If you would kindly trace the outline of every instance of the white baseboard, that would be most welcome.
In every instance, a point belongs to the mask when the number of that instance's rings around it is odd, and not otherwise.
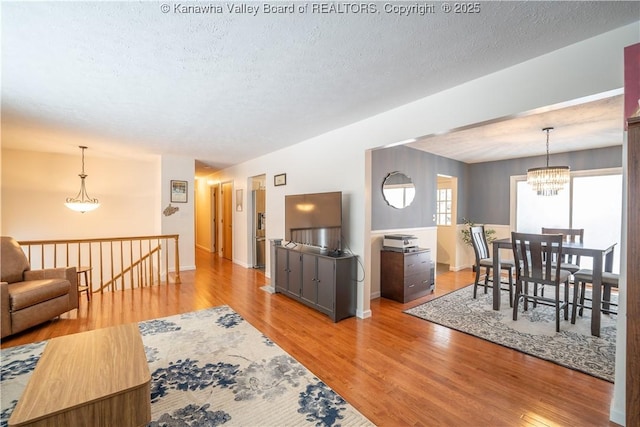
[[[234,263],[239,265],[245,268],[253,268],[253,266],[245,262],[241,262],[235,259],[234,258],[233,263]]]
[[[260,289],[271,294],[275,294],[276,292],[274,287],[273,286],[265,285],[266,286],[262,286]]]
[[[451,266],[449,267],[449,271],[457,272],[465,269],[470,269],[474,266],[472,265],[463,265],[461,266]]]
[[[194,265],[192,266],[180,266],[180,272],[190,271],[192,270],[196,270],[196,266]],[[170,268],[167,270],[171,273],[175,273],[175,268]]]
[[[371,310],[362,311],[358,310],[357,309],[356,316],[359,318],[364,319],[369,318],[373,315],[372,314]]]
[[[624,410],[624,409],[617,408],[614,401],[612,399],[612,403],[610,407],[610,421],[611,421],[622,426],[626,426],[626,414]]]
[[[611,421],[622,426],[626,426],[625,414],[621,411],[616,410],[612,409],[610,413],[610,421]]]

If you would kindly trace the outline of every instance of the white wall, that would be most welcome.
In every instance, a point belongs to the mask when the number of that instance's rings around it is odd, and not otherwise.
[[[618,313],[616,327],[617,327],[616,346],[615,380],[614,395],[610,409],[610,419],[616,423],[624,426],[626,422],[626,363],[627,351],[626,347],[627,339],[627,264],[625,254],[627,254],[628,213],[628,201],[625,195],[622,202],[622,225],[620,247],[621,259],[619,289]],[[628,132],[625,130],[623,141],[623,165],[628,165]],[[628,171],[626,167],[623,167],[623,195],[628,194]],[[630,260],[637,263],[637,260]]]
[[[160,167],[159,158],[146,160],[106,157],[99,157],[89,149],[85,152],[86,185],[89,196],[99,199],[101,206],[94,211],[83,213],[74,212],[63,206],[66,197],[75,197],[80,187],[81,153],[79,149],[77,155],[71,155],[2,149],[2,234],[12,236],[20,240],[91,238],[151,235],[160,233],[160,220],[158,212],[160,205],[159,191]]]
[[[2,192],[1,229],[2,235],[9,235],[19,240],[40,240],[137,236],[163,234],[180,234],[180,262],[182,270],[195,269],[194,234],[194,161],[190,158],[149,156],[143,159],[98,156],[89,149],[85,152],[86,187],[89,195],[99,199],[101,206],[94,211],[83,213],[74,212],[63,206],[66,197],[75,197],[80,186],[81,153],[71,155],[7,149],[2,148]],[[170,203],[170,179],[188,180],[190,193],[188,203],[173,204],[180,207],[180,212],[168,217],[163,216],[162,211]]]
[[[456,224],[452,225],[437,226],[437,249],[434,254],[437,258],[436,262],[450,265],[451,267],[455,267],[456,259],[457,229]]]
[[[370,235],[371,256],[371,265],[380,266],[380,252],[383,246],[384,236],[388,234],[409,234],[417,237],[418,246],[422,248],[428,248],[432,251],[430,253],[431,261],[435,262],[438,233],[437,227],[427,227],[423,228],[412,228],[397,230],[398,229],[384,230],[378,230],[372,231]],[[380,276],[380,268],[375,268],[370,270],[369,274],[370,278],[370,299],[380,297],[381,293]]]
[[[161,176],[158,181],[161,185],[161,208],[153,212],[157,217],[170,203],[170,180],[188,181],[188,196],[187,203],[172,203],[171,205],[180,209],[175,214],[168,216],[161,215],[161,234],[179,234],[180,265],[182,270],[195,270],[195,229],[194,220],[195,192],[194,188],[195,174],[195,162],[192,158],[180,156],[161,156]]]
[[[456,239],[457,239],[455,248],[456,254],[456,261],[455,265],[450,265],[450,270],[455,271],[459,271],[468,268],[472,268],[475,262],[475,255],[472,246],[468,245],[462,241],[462,230],[468,227],[464,224],[459,224],[455,227],[456,229]]]
[[[251,242],[252,236],[251,217],[251,213],[248,207],[248,199],[250,198],[251,186],[251,178],[241,180],[233,180],[232,209],[234,217],[233,228],[233,261],[247,268],[253,267],[251,252],[252,250]],[[242,191],[242,200],[238,200],[238,190]],[[242,211],[237,210],[240,203],[242,206]]]

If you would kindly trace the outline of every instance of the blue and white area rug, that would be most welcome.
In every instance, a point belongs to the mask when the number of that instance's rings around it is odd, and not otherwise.
[[[492,308],[492,292],[484,294],[482,288],[478,288],[478,298],[473,300],[473,286],[471,285],[429,301],[403,312],[519,351],[614,383],[615,371],[616,323],[617,315],[602,315],[600,337],[592,336],[590,330],[591,310],[584,310],[584,317],[578,317],[575,324],[561,319],[559,334],[555,329],[555,307],[540,305],[534,308],[530,306],[528,312],[523,312],[523,303],[520,302],[517,322],[512,319],[512,309],[509,305],[508,292],[502,291],[501,310],[495,312]]]
[[[369,426],[373,424],[313,374],[227,306],[213,308],[139,323],[151,374],[151,396],[152,426],[332,426]],[[1,350],[1,413],[0,426],[5,426],[45,346],[47,341]]]

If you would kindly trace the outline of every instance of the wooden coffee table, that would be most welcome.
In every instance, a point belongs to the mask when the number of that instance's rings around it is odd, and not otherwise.
[[[9,426],[142,426],[150,422],[150,374],[141,338],[137,324],[128,324],[51,339],[47,345],[18,403],[9,420]]]

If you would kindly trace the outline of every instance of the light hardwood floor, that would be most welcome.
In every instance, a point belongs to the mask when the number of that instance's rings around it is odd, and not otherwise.
[[[609,426],[609,408],[613,393],[613,384],[404,314],[403,310],[470,283],[474,280],[471,271],[438,274],[435,295],[404,304],[380,298],[371,301],[372,317],[366,319],[350,318],[334,324],[328,318],[280,294],[271,295],[259,288],[269,282],[260,271],[241,267],[219,257],[197,249],[196,270],[182,273],[182,285],[172,285],[93,295],[90,304],[83,295],[79,309],[41,326],[2,341],[2,348],[33,342],[54,337],[123,323],[134,322],[226,304],[304,365],[378,426]]]

